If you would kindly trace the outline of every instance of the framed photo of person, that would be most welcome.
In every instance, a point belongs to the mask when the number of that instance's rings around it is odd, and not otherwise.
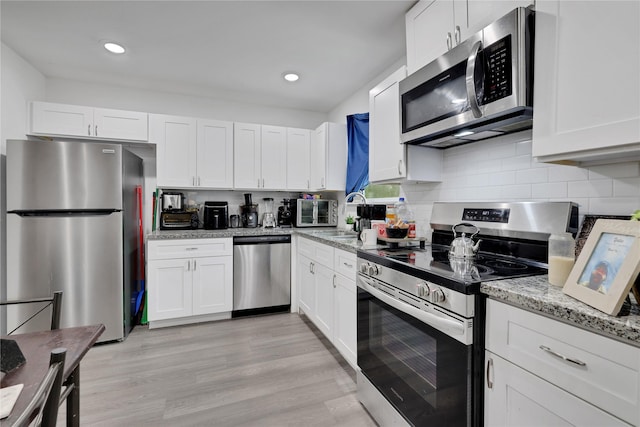
[[[633,221],[598,219],[595,223],[583,248],[563,288],[563,292],[585,303],[610,315],[617,315],[637,276],[640,271],[640,221]]]

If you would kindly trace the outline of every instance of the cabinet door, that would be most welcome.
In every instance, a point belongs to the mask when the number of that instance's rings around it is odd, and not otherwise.
[[[148,141],[148,113],[108,109],[95,108],[93,115],[94,127],[93,132],[95,137],[100,138],[139,141]]]
[[[400,140],[401,127],[400,122],[399,81],[406,77],[406,68],[402,67],[374,88],[369,93],[370,113],[369,158],[369,180],[373,182],[402,178],[406,176],[405,147]]]
[[[582,426],[629,426],[629,425],[580,399],[490,352],[485,352],[486,375],[484,388],[485,414],[484,424],[488,426]]]
[[[307,129],[301,129],[287,128],[287,183],[286,188],[289,190],[308,190],[310,187],[310,163],[311,159],[310,155],[311,135],[311,131]]]
[[[316,302],[316,284],[315,277],[312,272],[313,264],[309,258],[298,254],[297,270],[298,278],[297,282],[299,287],[299,304],[305,313],[311,320],[315,320]]]
[[[191,188],[196,186],[196,120],[191,118],[162,115],[150,115],[150,141],[156,143],[157,166],[157,185],[161,187]]]
[[[411,74],[429,63],[447,51],[454,42],[454,6],[452,0],[420,0],[406,15],[407,73]]]
[[[30,133],[34,134],[55,135],[64,135],[89,138],[93,136],[93,108],[81,106],[41,102],[31,102],[31,126]]]
[[[333,340],[334,308],[334,297],[335,275],[332,269],[320,264],[314,263],[313,269],[313,273],[316,283],[316,309],[315,324],[329,340]]]
[[[210,120],[197,120],[197,183],[198,187],[210,188],[229,189],[233,188],[233,122]]]
[[[286,181],[287,177],[287,133],[284,127],[261,125],[261,166],[262,176],[261,187],[265,189],[278,190],[285,190],[287,183]]]
[[[233,256],[225,256],[223,257],[207,257],[195,258],[192,260],[193,284],[193,315],[229,312],[233,309]]]
[[[607,2],[601,1],[556,1],[546,0],[536,2],[535,76],[546,76],[536,79],[534,90],[535,103],[532,148],[532,155],[544,161],[589,160],[620,158],[626,153],[640,154],[640,51],[637,44],[640,39],[640,2],[634,1]],[[609,76],[612,84],[602,83]]]
[[[192,314],[192,283],[191,260],[187,259],[179,259],[175,260],[149,261],[147,270],[148,302],[148,320],[151,321],[183,317],[188,316]]]
[[[310,173],[311,189],[317,190],[326,189],[327,147],[327,123],[324,123],[315,130],[311,143],[310,157],[311,161],[310,166]]]
[[[234,187],[241,189],[257,189],[261,187],[262,172],[261,171],[261,126],[256,124],[234,123]]]
[[[356,320],[357,308],[356,282],[336,273],[334,293],[334,336],[333,343],[343,356],[352,366],[356,367],[357,351],[357,324]]]
[[[472,1],[468,1],[464,6],[461,1],[456,1],[454,7],[456,19],[456,25],[459,25],[461,29],[461,41],[463,41],[473,34],[481,30],[517,7],[526,7],[533,4],[533,0],[476,0]],[[468,22],[467,28],[461,22],[461,11],[464,7],[468,10],[464,14]]]

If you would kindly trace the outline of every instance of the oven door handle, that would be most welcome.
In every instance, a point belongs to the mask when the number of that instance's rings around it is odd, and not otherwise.
[[[408,304],[397,300],[376,289],[370,284],[366,278],[360,276],[361,282],[359,286],[375,297],[389,305],[439,330],[452,335],[465,336],[465,331],[464,324],[460,322],[421,310]]]

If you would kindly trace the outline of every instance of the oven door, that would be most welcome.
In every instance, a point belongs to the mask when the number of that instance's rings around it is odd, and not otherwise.
[[[390,305],[373,295],[382,292],[362,284],[363,280],[359,275],[357,307],[357,361],[362,373],[412,426],[470,426],[472,415],[473,350],[471,344],[465,344],[437,329],[397,308],[398,304]]]

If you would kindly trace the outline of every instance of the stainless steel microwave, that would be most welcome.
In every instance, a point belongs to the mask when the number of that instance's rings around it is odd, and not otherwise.
[[[402,128],[401,141],[407,143],[442,148],[468,143],[530,128],[532,124],[533,104],[534,12],[531,8],[517,8],[477,33],[439,58],[423,67],[400,82],[401,124]]]
[[[333,226],[337,226],[338,220],[338,201],[326,199],[297,199],[295,204],[292,205],[293,211],[292,216],[294,220],[294,227],[300,227]]]

